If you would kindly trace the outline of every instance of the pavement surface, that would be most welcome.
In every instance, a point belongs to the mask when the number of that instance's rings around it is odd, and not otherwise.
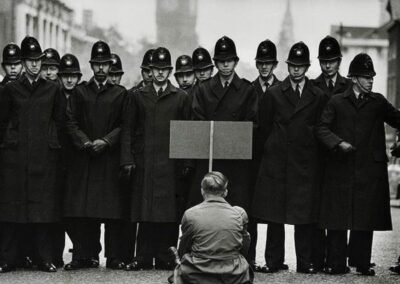
[[[375,232],[374,239],[372,261],[376,263],[375,271],[377,275],[373,277],[359,276],[353,268],[351,273],[341,276],[331,276],[323,274],[309,275],[300,274],[295,272],[296,265],[295,260],[293,233],[293,226],[286,226],[286,262],[289,266],[289,270],[273,274],[264,274],[256,273],[255,278],[255,283],[367,283],[375,284],[384,283],[400,283],[400,275],[392,274],[388,269],[394,262],[400,254],[400,207],[396,206],[392,208],[392,215],[394,230],[389,232]],[[27,283],[31,284],[54,283],[77,283],[81,284],[92,283],[122,283],[137,284],[167,283],[166,279],[172,273],[168,271],[142,271],[136,272],[116,271],[105,269],[105,259],[101,257],[101,268],[69,272],[59,269],[58,273],[47,273],[35,271],[21,270],[5,274],[0,274],[0,283]],[[257,260],[260,264],[263,263],[263,255],[265,240],[266,225],[260,225],[258,229],[259,231],[259,241],[257,247]],[[69,262],[71,258],[71,254],[66,251],[72,246],[68,239],[66,247],[65,261]]]

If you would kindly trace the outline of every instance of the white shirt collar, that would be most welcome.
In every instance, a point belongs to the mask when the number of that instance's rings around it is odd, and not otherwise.
[[[259,78],[259,82],[264,92],[265,92],[266,86],[265,87],[265,82],[261,77],[260,75]],[[274,82],[275,79],[273,75],[271,75],[269,79],[267,81],[269,87],[271,87]]]
[[[336,86],[337,74],[338,76],[337,72],[333,77],[328,79],[329,78],[324,77],[325,81],[327,86],[329,87],[329,81],[332,80],[333,84],[333,86]]]
[[[102,84],[104,86],[106,84],[107,80],[104,81],[100,83],[101,82],[98,82],[93,76],[93,79],[96,84],[98,88],[100,88],[100,84]]]
[[[165,91],[168,85],[168,81],[167,81],[161,86],[154,84],[154,83],[153,81],[153,86],[156,92],[157,94],[159,90],[161,87],[163,90],[164,91]]]
[[[306,81],[305,78],[300,82],[298,83],[293,82],[290,78],[290,82],[293,90],[295,91],[296,89],[297,83],[299,86],[300,95],[302,94],[305,84]]]
[[[234,77],[235,73],[234,72],[228,80],[224,79],[220,76],[219,76],[222,86],[225,87],[225,82],[228,82],[228,85],[229,87]]]

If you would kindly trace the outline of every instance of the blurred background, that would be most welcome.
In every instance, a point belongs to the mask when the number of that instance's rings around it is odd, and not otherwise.
[[[76,54],[80,60],[85,78],[90,77],[89,57],[92,44],[99,39],[107,41],[114,52],[121,56],[125,73],[122,84],[128,87],[133,86],[140,78],[140,65],[144,51],[151,47],[164,46],[170,49],[174,60],[180,55],[185,54],[191,55],[193,50],[200,45],[207,48],[212,54],[216,40],[226,34],[236,42],[240,62],[238,68],[238,75],[253,81],[257,75],[254,59],[257,46],[260,42],[268,38],[277,43],[279,62],[277,73],[281,79],[287,75],[285,60],[289,49],[296,41],[303,41],[310,47],[312,63],[308,77],[316,77],[320,73],[317,55],[319,41],[328,34],[336,37],[342,43],[344,55],[341,74],[346,75],[349,63],[353,56],[362,51],[367,52],[372,56],[377,70],[375,89],[389,97],[396,93],[397,87],[391,80],[390,60],[396,57],[399,9],[399,0],[237,0],[78,0],[0,0],[0,47],[12,41],[19,44],[25,35],[29,34],[38,38],[43,48],[54,47],[62,54],[69,52]],[[393,52],[389,52],[391,33],[393,34]]]

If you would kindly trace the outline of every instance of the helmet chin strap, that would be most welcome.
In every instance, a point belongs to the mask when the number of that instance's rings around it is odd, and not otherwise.
[[[356,77],[357,83],[358,81],[358,86],[363,93],[369,93],[370,91],[364,88],[360,82],[358,78],[359,77]]]

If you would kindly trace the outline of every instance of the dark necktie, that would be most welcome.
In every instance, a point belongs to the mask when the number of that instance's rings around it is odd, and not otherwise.
[[[103,83],[99,83],[99,90],[102,90],[104,86],[104,84]]]
[[[329,91],[331,91],[332,92],[334,88],[333,81],[334,80],[329,80],[329,84],[328,85]]]
[[[299,84],[296,84],[296,88],[295,93],[296,97],[300,100],[301,96],[300,92],[300,88]]]
[[[269,87],[269,83],[267,82],[264,83],[265,89],[265,93]]]
[[[164,89],[160,88],[157,93],[158,97],[160,97],[162,95],[163,91],[163,90]]]
[[[228,88],[229,84],[228,80],[227,82],[226,80],[224,84],[224,89]]]

